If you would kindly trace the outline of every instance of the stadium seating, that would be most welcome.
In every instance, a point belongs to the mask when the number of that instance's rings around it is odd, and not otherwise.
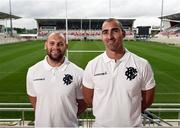
[[[164,30],[157,35],[155,36],[157,37],[161,37],[174,38],[180,38],[180,23],[178,24],[177,24],[174,26],[168,28]]]
[[[24,41],[28,40],[27,39],[18,37],[16,36],[12,37],[8,36],[10,35],[0,34],[0,44],[14,43]]]
[[[70,29],[72,30],[68,30],[68,39],[71,40],[100,40],[101,38],[101,30],[88,30],[74,29]],[[46,38],[50,32],[55,31],[53,30],[42,30],[40,33],[39,31],[38,38],[44,38],[42,37]],[[134,38],[134,34],[131,30],[125,29],[126,33],[126,35],[125,39],[129,40],[133,40]],[[66,30],[58,30],[63,33],[64,33],[65,36],[66,34]],[[56,31],[58,31],[57,29]]]

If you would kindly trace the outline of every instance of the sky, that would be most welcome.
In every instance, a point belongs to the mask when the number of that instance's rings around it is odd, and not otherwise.
[[[37,26],[36,21],[33,19],[39,18],[37,19],[44,18],[54,18],[58,19],[58,18],[62,19],[66,18],[66,11],[67,13],[67,18],[106,18],[113,17],[121,19],[136,19],[134,23],[134,27],[139,26],[148,26],[146,25],[155,26],[160,26],[160,21],[159,17],[161,16],[161,12],[162,0],[11,0],[11,4],[12,14],[19,16],[24,18],[13,21],[13,27],[30,28],[36,28]],[[176,13],[180,13],[180,0],[164,0],[163,9],[163,15],[167,15]],[[0,12],[9,13],[9,0],[0,0]],[[0,24],[4,24],[5,26],[9,26],[9,21],[5,20],[6,21],[0,21]]]

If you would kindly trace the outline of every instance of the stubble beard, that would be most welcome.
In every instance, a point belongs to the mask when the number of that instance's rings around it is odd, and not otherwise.
[[[121,50],[122,47],[121,44],[116,45],[112,43],[111,44],[107,44],[109,45],[108,48],[109,49],[112,51],[116,52],[120,50]]]
[[[47,50],[47,54],[49,58],[49,59],[55,62],[61,62],[64,58],[64,53],[59,52],[57,53],[48,52]]]

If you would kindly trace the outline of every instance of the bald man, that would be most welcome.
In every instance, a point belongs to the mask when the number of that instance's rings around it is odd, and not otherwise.
[[[67,48],[68,48],[64,35],[60,33],[54,32],[49,35],[47,40],[44,46],[47,54],[45,58],[28,69],[26,84],[27,89],[27,93],[30,101],[35,110],[35,127],[78,127],[77,115],[82,112],[86,109],[86,105],[83,99],[83,96],[81,91],[83,71],[82,69],[71,62],[64,56]]]

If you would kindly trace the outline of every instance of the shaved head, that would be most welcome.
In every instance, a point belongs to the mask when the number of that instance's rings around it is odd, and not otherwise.
[[[64,41],[66,42],[65,36],[61,33],[57,32],[53,32],[49,34],[47,41],[48,41],[52,38],[60,38]]]
[[[124,32],[125,32],[121,23],[119,22],[121,21],[117,21],[119,20],[112,18],[108,18],[110,19],[105,20],[102,25],[102,29],[107,22],[109,23],[110,22],[116,22],[117,26]]]

